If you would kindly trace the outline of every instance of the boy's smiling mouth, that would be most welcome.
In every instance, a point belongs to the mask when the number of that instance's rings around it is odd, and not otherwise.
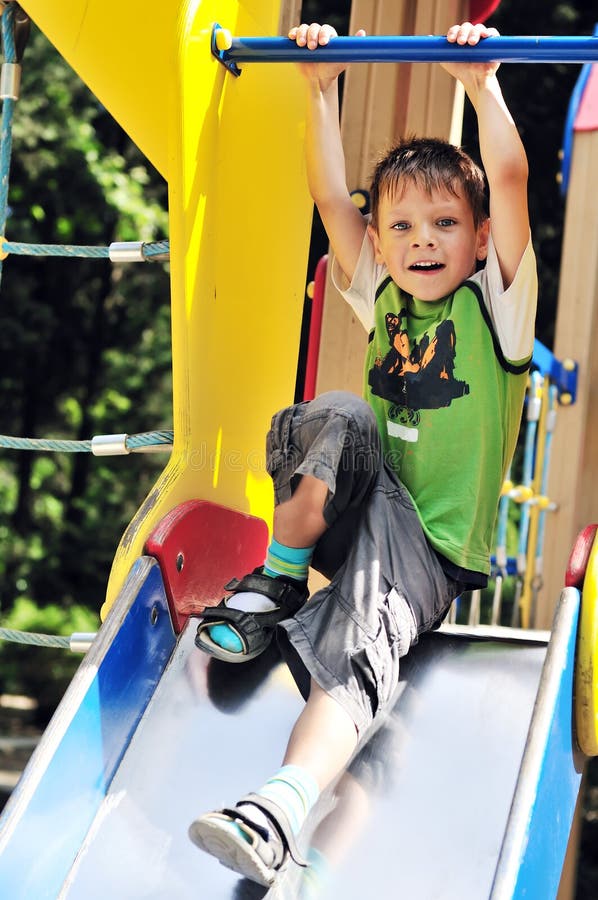
[[[409,266],[409,271],[422,272],[435,272],[445,268],[444,264],[438,262],[430,261],[418,261]]]

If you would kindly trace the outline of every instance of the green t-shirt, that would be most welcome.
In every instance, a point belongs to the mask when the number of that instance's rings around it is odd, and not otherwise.
[[[497,282],[496,272],[464,282],[451,296],[434,302],[420,301],[401,292],[385,270],[378,269],[373,298],[373,321],[365,362],[364,394],[376,415],[386,458],[412,496],[424,531],[433,548],[457,566],[487,575],[493,530],[501,488],[518,436],[530,361],[533,330],[535,266],[531,247],[526,251],[528,275],[520,277],[528,296],[506,316],[512,324],[523,309],[526,323],[532,315],[531,334],[510,343],[512,348],[530,347],[527,357],[514,362],[506,360],[493,318],[488,285]],[[510,323],[500,322],[503,332]],[[498,268],[494,252],[492,265]],[[505,312],[499,305],[497,316]]]

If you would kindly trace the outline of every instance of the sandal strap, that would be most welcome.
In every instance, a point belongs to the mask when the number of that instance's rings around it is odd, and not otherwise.
[[[252,804],[265,814],[274,827],[285,849],[296,864],[305,868],[309,868],[309,862],[304,859],[299,850],[294,834],[287,816],[278,804],[258,794],[250,793],[238,801],[236,809],[242,804]],[[246,823],[261,835],[258,826],[249,819]]]
[[[195,642],[199,648],[223,659],[238,662],[255,657],[269,645],[275,630],[279,623],[294,616],[305,603],[309,596],[307,584],[302,588],[300,583],[294,584],[255,572],[239,580],[234,579],[226,585],[225,589],[237,594],[241,591],[256,591],[274,601],[273,609],[259,612],[239,610],[229,606],[225,597],[217,606],[207,607],[202,611],[202,619],[198,626]],[[217,624],[227,624],[238,635],[243,647],[243,653],[234,654],[217,647],[209,642],[206,637],[206,630]]]
[[[242,637],[250,638],[261,633],[272,633],[278,623],[287,617],[287,613],[281,612],[281,607],[259,613],[240,610],[220,605],[216,607],[208,607],[202,613],[202,619],[201,626],[219,624],[228,624]]]
[[[280,578],[273,578],[258,572],[253,572],[240,579],[234,578],[225,585],[224,589],[233,593],[248,592],[256,592],[262,594],[286,609],[293,615],[305,602],[307,592],[299,590],[288,581]]]

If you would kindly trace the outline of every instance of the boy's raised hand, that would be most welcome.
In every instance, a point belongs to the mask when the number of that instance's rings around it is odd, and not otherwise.
[[[473,46],[477,45],[482,38],[499,36],[497,29],[480,24],[474,25],[468,22],[451,26],[446,35],[448,41],[462,46],[466,45]],[[454,62],[441,64],[444,69],[456,78],[462,81],[468,77],[482,78],[494,75],[499,67],[500,63],[491,61],[477,63],[468,61],[461,63]]]
[[[292,27],[287,36],[300,47],[306,47],[312,51],[327,45],[330,39],[337,36],[336,30],[332,26],[325,24],[313,23],[309,24],[303,24]],[[298,63],[299,70],[308,80],[317,81],[322,89],[328,87],[347,67],[347,63],[318,63],[315,57],[313,63]],[[361,29],[355,33],[357,37],[365,36],[365,31]]]

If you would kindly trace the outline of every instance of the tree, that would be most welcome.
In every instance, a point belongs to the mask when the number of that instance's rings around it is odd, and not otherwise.
[[[98,434],[170,428],[169,272],[163,264],[113,265],[108,261],[21,257],[6,259],[0,296],[0,432],[19,436],[82,439]],[[23,83],[15,114],[7,238],[12,241],[106,245],[114,240],[160,240],[167,235],[166,184],[38,30],[33,29],[23,64]],[[121,534],[164,462],[148,456],[102,460],[86,454],[53,455],[3,451],[0,472],[0,607],[6,611],[19,596],[31,596],[38,604],[80,601],[98,607],[102,600],[111,559]]]

